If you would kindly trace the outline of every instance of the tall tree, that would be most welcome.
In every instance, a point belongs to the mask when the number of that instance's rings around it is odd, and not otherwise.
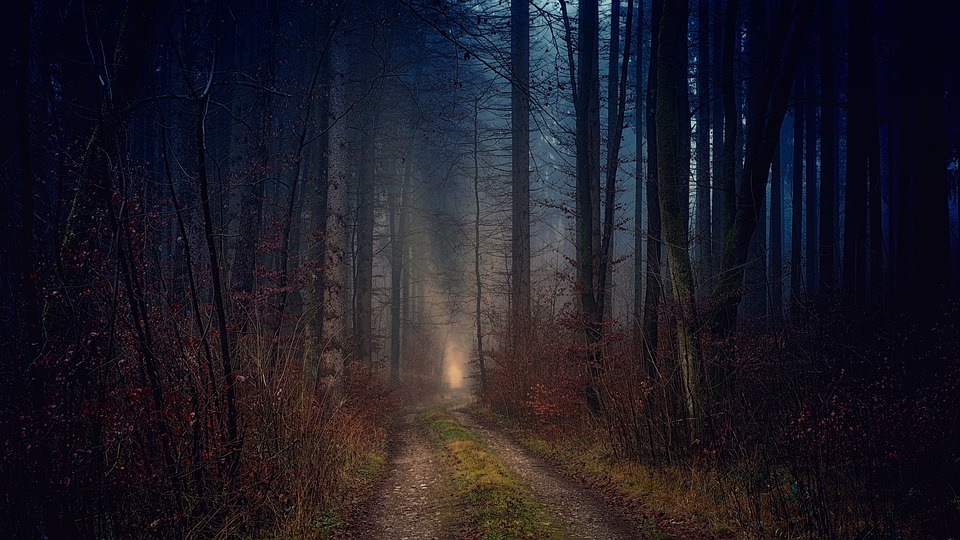
[[[359,144],[356,197],[357,203],[356,220],[356,275],[354,287],[356,300],[355,311],[355,360],[372,369],[373,306],[374,236],[375,229],[376,183],[378,156],[377,152],[380,123],[381,85],[378,81],[379,62],[383,59],[378,50],[387,50],[381,29],[379,2],[371,1],[363,15],[365,27],[361,34],[362,44],[356,48],[363,86],[371,89],[357,118],[359,130]]]
[[[610,4],[610,23],[607,62],[607,126],[605,172],[606,186],[615,185],[619,164],[616,154],[619,150],[619,140],[615,141],[617,130],[622,134],[623,121],[617,122],[619,74],[620,38],[620,26],[621,4],[620,0],[612,0]],[[601,279],[603,283],[601,290],[602,314],[604,319],[610,319],[612,315],[612,301],[611,303],[613,265],[609,263],[611,255],[604,248],[602,256],[607,262],[604,273]],[[609,204],[612,210],[614,200],[608,201],[609,189],[605,189],[602,209],[605,213]],[[613,238],[607,236],[607,231],[603,228],[601,238],[601,243],[605,248]]]
[[[665,0],[660,22],[660,44],[658,64],[656,121],[657,129],[657,157],[659,185],[659,203],[674,299],[679,307],[676,324],[681,383],[691,439],[702,439],[704,417],[707,405],[705,375],[699,340],[694,278],[688,248],[688,238],[681,206],[683,202],[683,184],[689,176],[689,161],[683,159],[682,141],[685,131],[679,125],[688,121],[688,110],[681,95],[687,94],[686,68],[686,24],[688,13],[688,0]]]
[[[853,62],[853,46],[863,46],[863,65],[865,67],[862,90],[867,114],[867,119],[864,131],[868,137],[868,176],[869,200],[870,272],[869,270],[871,300],[874,306],[883,306],[884,284],[883,214],[881,188],[881,152],[879,110],[873,23],[873,8],[869,3],[860,4],[858,0],[854,3],[858,8],[854,13],[862,13],[863,17],[851,22],[851,62]],[[848,147],[850,129],[848,117]],[[848,94],[848,98],[853,93],[852,89]]]
[[[390,282],[390,368],[389,375],[391,384],[398,385],[400,377],[401,339],[402,274],[404,258],[404,243],[403,232],[400,226],[402,222],[401,218],[405,192],[404,187],[408,165],[402,174],[396,164],[395,168],[397,175],[397,179],[389,184],[390,207],[389,220],[390,244],[390,263],[391,267]]]
[[[710,149],[711,109],[710,74],[710,2],[706,0],[699,0],[697,13],[698,39],[696,75],[698,99],[696,121],[697,128],[696,151],[696,224],[694,236],[695,252],[701,282],[711,269],[713,239],[712,233]]]
[[[357,327],[355,331],[356,345],[356,354],[355,359],[372,369],[372,353],[371,349],[372,329],[373,259],[376,196],[374,184],[377,160],[376,153],[377,112],[376,103],[372,103],[364,109],[364,120],[361,128],[357,191],[357,267],[355,288],[357,301],[356,308]]]
[[[835,260],[835,217],[836,136],[837,122],[836,118],[835,59],[837,55],[833,45],[833,15],[832,2],[827,1],[820,4],[820,52],[819,65],[821,85],[820,150],[820,204],[819,227],[819,280],[821,292],[827,293],[833,290],[835,286],[834,268]]]
[[[599,190],[600,166],[599,53],[598,49],[599,10],[597,0],[583,0],[578,5],[578,58],[574,102],[576,114],[576,193],[578,216],[577,247],[577,286],[582,312],[586,319],[586,341],[588,349],[588,369],[591,382],[587,389],[587,402],[590,409],[596,413],[601,407],[599,379],[602,367],[600,352],[597,347],[602,333],[601,322],[602,313],[597,310],[601,304],[598,300],[597,280],[599,255]]]
[[[878,169],[878,162],[871,163],[870,154],[871,139],[880,135],[870,131],[877,126],[871,126],[871,103],[875,107],[876,102],[875,93],[872,102],[870,95],[876,91],[869,86],[870,73],[874,68],[873,59],[869,57],[867,41],[873,40],[869,35],[869,22],[871,7],[869,3],[858,0],[850,7],[860,15],[850,19],[849,49],[848,112],[847,167],[845,190],[843,267],[842,281],[844,292],[848,299],[862,302],[866,289],[867,265],[867,195],[868,181],[873,169]]]
[[[721,61],[721,85],[724,121],[721,176],[723,183],[721,188],[723,233],[720,237],[725,237],[726,233],[733,225],[736,209],[736,157],[737,141],[740,122],[737,106],[736,84],[734,80],[738,30],[737,23],[737,15],[739,8],[739,0],[727,0],[723,23],[723,37]]]
[[[770,285],[769,290],[769,311],[773,323],[777,324],[781,319],[783,306],[783,277],[782,242],[783,214],[781,156],[782,144],[779,140],[774,152],[771,170],[770,206],[769,223],[769,263],[768,268]]]
[[[746,112],[748,124],[755,122],[754,115],[766,113],[762,108],[763,96],[763,80],[765,72],[767,31],[768,22],[766,15],[765,2],[761,0],[749,0],[748,7],[747,55],[749,75],[747,79]],[[761,207],[758,211],[756,232],[750,242],[747,267],[745,277],[745,287],[746,291],[744,312],[748,317],[763,319],[766,315],[767,300],[766,243],[766,209]]]
[[[658,84],[659,29],[663,0],[651,0],[651,18],[650,59],[648,67],[648,79],[646,99],[647,166],[646,187],[647,227],[646,262],[646,281],[643,316],[644,354],[648,375],[654,377],[654,360],[658,350],[659,312],[662,290],[661,270],[662,260],[661,216],[659,202],[658,181],[656,113],[656,92]]]
[[[338,391],[339,376],[344,364],[346,347],[347,268],[346,253],[348,231],[346,224],[348,208],[347,185],[347,134],[344,122],[338,121],[346,112],[349,105],[346,97],[347,49],[341,38],[335,37],[330,48],[329,110],[332,121],[328,130],[328,186],[324,265],[323,342],[325,346],[321,355],[319,382],[324,390],[332,390],[335,395]]]
[[[723,335],[735,326],[740,296],[736,291],[742,287],[744,268],[747,259],[749,242],[755,231],[759,214],[763,209],[771,161],[785,113],[787,101],[792,88],[815,5],[815,0],[797,0],[781,4],[773,23],[768,44],[766,66],[757,103],[767,112],[750,115],[746,133],[746,154],[733,221],[726,236],[719,280],[714,293],[720,305],[715,317],[715,329]]]
[[[474,112],[473,155],[473,190],[475,211],[474,222],[474,274],[476,291],[475,298],[475,318],[477,363],[481,390],[486,391],[488,383],[484,352],[483,337],[482,312],[483,292],[481,266],[481,211],[480,188],[480,159],[479,119],[480,107],[478,97],[475,103]]]
[[[811,100],[806,104],[805,119],[806,123],[805,130],[805,212],[805,244],[806,266],[805,280],[806,292],[811,295],[818,293],[818,254],[817,250],[818,230],[818,208],[817,157],[817,105]],[[813,91],[817,86],[815,60],[808,58],[805,75],[807,79],[808,97],[812,95]]]
[[[606,173],[604,195],[604,212],[602,225],[600,271],[598,289],[601,293],[599,299],[601,316],[608,318],[612,317],[611,280],[613,268],[613,259],[615,208],[615,200],[617,189],[617,179],[626,110],[627,82],[632,32],[633,0],[628,0],[627,15],[622,64],[618,66],[611,63],[610,85],[619,80],[614,90],[608,93],[608,98],[613,100],[613,107],[607,111],[613,113],[608,118],[608,127]],[[619,48],[619,31],[615,32],[611,31],[611,47]],[[619,29],[619,15],[615,21]],[[614,9],[619,12],[619,1]]]
[[[644,161],[644,119],[645,113],[642,104],[642,98],[645,94],[643,89],[644,17],[644,1],[638,1],[636,33],[637,39],[635,70],[636,91],[635,122],[635,160],[634,237],[634,287],[633,318],[634,340],[637,345],[642,344],[642,332],[644,273],[643,261],[644,247],[644,200],[643,191],[645,175]]]
[[[528,0],[511,0],[511,130],[512,170],[512,261],[511,271],[512,295],[511,304],[515,313],[523,321],[530,313],[530,198],[529,91],[530,16]]]
[[[725,3],[721,1],[707,3],[713,6],[712,58],[710,80],[719,89],[720,95],[711,100],[712,134],[712,151],[713,155],[711,197],[712,240],[714,244],[711,248],[710,285],[714,284],[719,270],[724,228],[724,200],[726,196],[726,181],[723,176],[724,170],[724,161],[723,144],[725,129],[725,101],[722,83],[722,75],[724,64],[724,36],[726,29],[724,25]]]
[[[791,233],[790,278],[791,302],[795,303],[799,300],[802,289],[802,252],[803,182],[803,133],[805,108],[797,102],[792,110],[793,135],[792,144],[793,152],[791,168]],[[804,89],[802,78],[797,76],[794,87],[794,100],[798,102],[802,98]]]

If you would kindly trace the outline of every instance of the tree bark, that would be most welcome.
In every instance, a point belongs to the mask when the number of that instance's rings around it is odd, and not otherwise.
[[[395,386],[399,384],[401,349],[401,336],[402,272],[404,260],[404,242],[400,229],[400,222],[401,208],[404,203],[404,175],[398,174],[398,181],[391,182],[389,187],[390,201],[389,226],[390,238],[390,261],[391,265],[390,284],[390,370],[389,375],[391,384]]]
[[[377,115],[375,103],[367,103],[361,116],[366,117],[361,130],[357,195],[357,270],[355,286],[357,299],[356,310],[357,329],[355,329],[356,355],[355,360],[372,370],[373,364],[371,347],[372,333],[373,253],[376,196],[374,187],[377,157],[376,152]]]
[[[611,77],[620,81],[618,87],[610,96],[614,101],[615,115],[609,119],[608,133],[604,212],[602,228],[601,257],[599,264],[600,269],[598,290],[603,293],[599,296],[600,305],[598,309],[603,318],[612,318],[611,282],[613,265],[614,232],[616,184],[626,108],[626,86],[632,37],[632,18],[633,0],[628,0],[628,12],[624,44],[623,58],[619,76]],[[612,39],[611,46],[615,45]]]
[[[668,256],[668,262],[675,300],[679,308],[676,324],[681,381],[689,431],[692,440],[703,440],[704,417],[708,404],[697,322],[698,318],[693,273],[689,255],[688,240],[682,207],[684,201],[682,184],[689,176],[689,161],[683,159],[683,139],[685,130],[681,128],[681,122],[688,122],[688,109],[682,96],[687,94],[686,69],[686,26],[688,7],[687,0],[665,0],[660,25],[660,43],[658,67],[656,120],[657,128],[657,155],[661,220]]]
[[[475,104],[474,117],[473,159],[474,171],[474,180],[473,185],[475,210],[474,231],[474,272],[476,292],[475,301],[475,316],[477,359],[481,391],[487,391],[487,376],[485,363],[483,343],[482,310],[483,293],[481,267],[481,236],[480,232],[481,224],[480,186],[480,171],[479,155],[480,151],[479,138],[479,100]]]
[[[585,319],[585,335],[588,352],[587,366],[589,379],[586,398],[589,409],[595,413],[601,410],[600,379],[602,360],[597,345],[602,334],[597,285],[600,233],[599,218],[600,138],[598,43],[599,12],[597,0],[583,0],[578,5],[579,24],[578,37],[577,91],[575,98],[576,124],[576,194],[579,215],[577,241],[577,286],[582,313]]]
[[[347,269],[346,252],[348,239],[346,223],[348,208],[347,181],[348,162],[347,147],[348,134],[344,122],[335,120],[328,129],[329,144],[328,151],[328,188],[323,282],[324,286],[323,321],[323,349],[321,356],[319,381],[321,388],[333,398],[331,402],[337,401],[340,389],[340,376],[344,367],[346,346]],[[335,38],[330,49],[330,76],[329,105],[331,118],[339,119],[347,112],[346,85],[346,76],[348,64],[346,45]]]
[[[711,234],[712,238],[710,275],[709,286],[714,287],[719,271],[725,222],[724,211],[726,193],[725,188],[727,182],[724,177],[724,161],[723,144],[725,129],[725,103],[722,79],[722,74],[724,63],[724,42],[726,30],[724,26],[724,2],[707,2],[713,5],[712,63],[710,76],[720,95],[712,101],[712,119],[713,123],[712,146],[713,157],[712,172],[712,206],[711,210],[712,228]]]
[[[713,240],[712,233],[710,150],[711,103],[710,80],[710,53],[709,49],[710,37],[710,2],[706,0],[698,0],[698,47],[696,75],[698,104],[697,109],[696,178],[696,224],[694,238],[697,269],[700,282],[705,282],[711,268]]]
[[[647,223],[646,268],[646,282],[643,317],[644,339],[644,355],[647,373],[652,379],[656,374],[656,358],[658,350],[659,308],[662,295],[661,261],[661,222],[658,187],[658,179],[656,113],[656,101],[659,41],[659,26],[663,0],[651,0],[651,42],[646,101],[647,165],[646,190]]]
[[[512,168],[512,255],[511,277],[512,291],[511,305],[517,320],[526,324],[530,311],[530,209],[529,112],[529,30],[530,20],[528,0],[511,0],[511,130]]]
[[[636,31],[637,40],[635,70],[636,76],[635,139],[636,164],[634,210],[634,277],[633,316],[632,326],[634,338],[634,342],[638,347],[642,346],[642,333],[644,272],[644,232],[643,221],[644,217],[643,206],[644,202],[643,189],[645,175],[644,160],[644,108],[640,105],[643,94],[643,53],[644,1],[640,0],[637,10],[638,13]]]

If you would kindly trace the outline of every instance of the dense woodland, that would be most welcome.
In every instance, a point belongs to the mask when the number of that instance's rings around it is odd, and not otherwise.
[[[943,538],[960,529],[960,214],[957,203],[960,150],[960,5],[954,1],[780,0],[223,0],[60,2],[20,0],[6,9],[2,114],[3,233],[0,237],[0,529],[18,538],[98,538],[317,537],[334,525],[336,508],[356,490],[353,473],[384,452],[392,410],[439,394],[468,390],[494,414],[550,439],[591,437],[609,457],[657,470],[693,471],[736,537]]]

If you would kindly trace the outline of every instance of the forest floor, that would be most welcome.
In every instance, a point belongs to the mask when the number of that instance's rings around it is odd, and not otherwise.
[[[453,479],[439,448],[430,438],[423,423],[418,421],[418,410],[412,409],[403,413],[393,432],[386,474],[344,536],[361,539],[452,539],[473,538],[480,536],[470,522],[470,510],[454,496]],[[562,530],[562,537],[581,539],[671,538],[652,532],[649,522],[642,525],[629,517],[597,491],[570,477],[555,466],[522,446],[497,426],[481,421],[466,411],[463,403],[447,402],[442,408],[477,437],[498,456],[533,499]]]

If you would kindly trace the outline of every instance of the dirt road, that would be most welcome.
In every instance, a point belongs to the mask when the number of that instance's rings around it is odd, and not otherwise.
[[[372,497],[364,521],[351,532],[350,537],[374,540],[411,539],[457,539],[471,537],[468,525],[459,517],[467,515],[466,509],[456,507],[449,494],[449,479],[422,427],[417,423],[415,412],[404,414],[395,436],[387,473],[382,484]],[[482,438],[487,445],[498,453],[514,474],[573,539],[609,540],[646,538],[640,529],[617,509],[604,504],[603,499],[593,491],[566,476],[552,465],[522,447],[495,427],[483,425],[461,409],[454,407],[450,411],[458,421]]]
[[[351,538],[385,540],[415,540],[454,539],[459,537],[451,522],[455,522],[453,502],[443,483],[448,480],[442,466],[438,461],[435,450],[416,421],[416,411],[411,411],[404,414],[396,427],[389,452],[388,468],[382,483],[369,501],[364,520],[347,535]]]

